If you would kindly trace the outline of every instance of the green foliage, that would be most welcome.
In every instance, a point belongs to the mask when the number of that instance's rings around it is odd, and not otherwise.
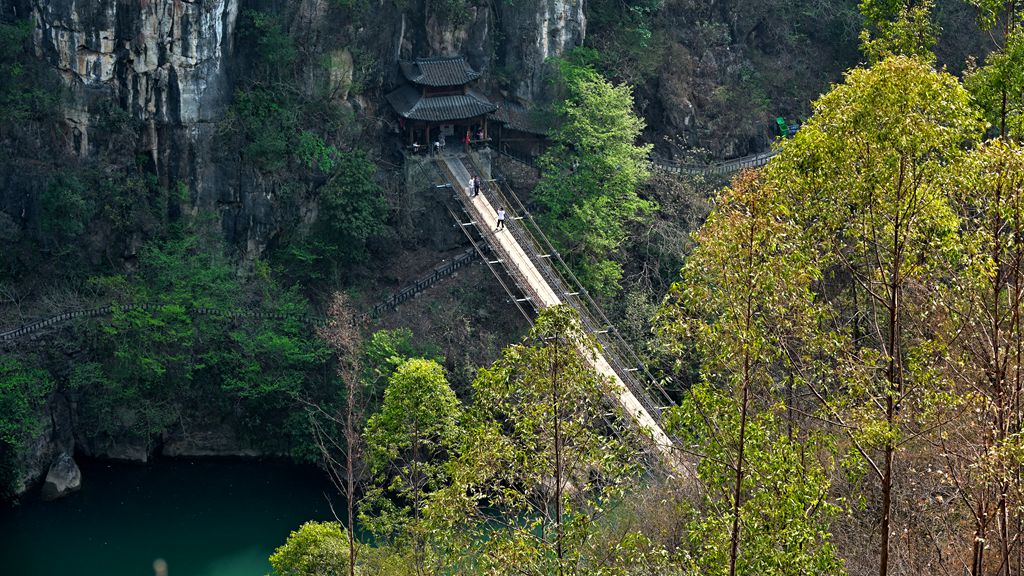
[[[1024,7],[1020,0],[967,0],[967,4],[969,4],[977,9],[977,19],[982,29],[987,31],[995,29],[998,25],[1003,24],[1005,30],[1012,30],[1024,21],[1024,11],[1020,10]]]
[[[614,258],[628,237],[630,225],[645,221],[656,205],[637,196],[637,188],[648,177],[647,158],[651,146],[639,146],[635,143],[644,127],[643,121],[634,114],[632,90],[626,85],[613,86],[590,67],[566,60],[558,62],[567,97],[556,107],[563,123],[551,132],[552,146],[540,160],[544,175],[533,194],[546,210],[543,219],[548,229],[553,230],[556,242],[565,250],[587,286],[602,294],[610,295],[618,292],[622,269]]]
[[[291,532],[285,544],[278,548],[269,558],[275,576],[321,576],[346,574],[348,570],[348,544],[344,529],[336,522],[311,522],[304,523],[297,531]]]
[[[934,6],[934,0],[914,1],[892,0],[861,0],[860,9],[867,22],[867,27],[861,32],[861,48],[872,63],[879,62],[890,56],[902,55],[915,57],[930,61],[936,59],[932,51],[936,44],[939,31],[931,16]]]
[[[93,213],[84,184],[77,177],[58,174],[50,183],[40,200],[41,210],[40,224],[43,237],[47,242],[51,241],[65,250],[71,248],[67,245],[82,234],[92,219]]]
[[[243,13],[242,37],[254,42],[256,54],[256,63],[259,73],[265,77],[277,80],[285,79],[294,67],[298,59],[298,52],[291,37],[282,29],[281,24],[272,14],[254,10]]]
[[[400,366],[408,360],[415,358],[429,359],[443,364],[443,357],[435,347],[416,344],[412,331],[407,328],[376,330],[367,340],[363,347],[362,373],[361,380],[368,393],[368,409],[373,412],[382,400],[387,383]]]
[[[433,496],[428,508],[434,533],[442,536],[434,543],[440,562],[458,572],[493,574],[515,573],[552,574],[589,564],[598,566],[605,553],[590,537],[596,523],[638,473],[628,444],[636,440],[625,433],[620,441],[603,425],[607,406],[600,400],[610,395],[609,383],[596,374],[584,358],[596,351],[594,341],[581,330],[578,318],[570,308],[560,306],[542,311],[530,335],[520,344],[508,347],[491,367],[481,369],[473,384],[474,400],[466,419],[466,434],[451,467],[451,485]]]
[[[28,444],[43,432],[49,418],[44,409],[54,388],[53,382],[48,372],[25,364],[13,356],[0,355],[0,501],[13,492],[14,484],[19,476],[18,461]]]
[[[818,434],[796,441],[779,434],[782,423],[773,411],[765,409],[749,419],[744,426],[745,466],[745,486],[740,512],[742,536],[736,574],[773,576],[804,575],[832,576],[846,573],[829,534],[831,520],[839,511],[839,507],[829,500],[829,471],[833,466],[827,438]],[[703,453],[698,466],[698,476],[704,486],[702,502],[696,502],[688,525],[682,558],[690,573],[715,576],[728,574],[731,514],[720,512],[729,508],[735,473],[733,466],[739,441],[741,408],[735,396],[703,382],[689,391],[678,409],[673,409],[669,417],[670,427],[687,445],[700,446]]]
[[[331,146],[328,146],[320,136],[310,131],[304,131],[300,133],[298,141],[298,156],[306,167],[311,169],[316,168],[325,173],[329,173],[333,171],[335,164],[334,156],[338,153],[337,149]]]
[[[776,393],[798,370],[795,360],[803,353],[794,342],[814,342],[818,316],[811,287],[821,278],[800,228],[790,219],[791,213],[784,191],[760,180],[756,174],[741,174],[717,197],[716,208],[694,239],[699,244],[685,264],[680,282],[674,285],[658,318],[660,340],[679,359],[693,346],[700,357],[700,382],[688,391],[679,409],[669,412],[670,429],[688,445],[701,447],[698,476],[704,487],[705,501],[695,506],[688,528],[688,561],[695,572],[703,574],[728,574],[735,515],[737,552],[736,574],[839,574],[842,569],[827,535],[828,520],[836,508],[827,502],[829,483],[823,465],[806,455],[821,453],[813,438],[802,442],[778,434],[782,427],[774,413],[785,405]]]
[[[273,174],[286,168],[298,133],[298,111],[296,103],[287,92],[271,88],[254,87],[250,89],[237,91],[228,116],[228,122],[238,126],[246,142],[243,152],[243,157],[262,171]]]
[[[20,448],[28,441],[42,432],[47,421],[46,415],[41,412],[55,386],[47,372],[38,368],[26,366],[16,358],[9,356],[0,356],[0,442]]]
[[[965,83],[977,103],[983,111],[987,120],[1003,134],[1019,139],[1024,138],[1024,31],[1018,31],[1010,36],[1002,49],[989,54],[983,66],[974,67],[967,72]]]
[[[390,378],[381,409],[368,420],[365,430],[368,463],[377,485],[367,492],[360,516],[374,534],[391,539],[410,540],[418,565],[422,565],[425,535],[420,520],[429,494],[448,484],[445,463],[461,436],[460,420],[461,406],[445,377],[443,368],[433,360],[409,359],[402,363]]]
[[[365,261],[368,254],[367,245],[369,240],[383,233],[386,215],[386,206],[374,177],[377,168],[362,152],[340,153],[329,161],[332,172],[327,182],[318,191],[318,219],[309,231],[299,234],[278,256],[289,276],[305,282],[320,280],[333,281],[344,269]]]
[[[71,380],[82,395],[81,408],[82,421],[91,434],[113,436],[127,434],[145,441],[178,422],[184,409],[237,414],[239,428],[267,446],[280,450],[301,450],[306,437],[305,423],[295,408],[295,398],[301,394],[316,398],[316,376],[328,356],[301,318],[309,307],[295,291],[279,289],[267,276],[259,280],[258,310],[284,318],[241,318],[233,322],[218,315],[196,313],[202,309],[234,311],[246,304],[246,289],[221,253],[219,244],[204,245],[198,237],[188,234],[165,242],[148,244],[141,252],[138,272],[131,277],[117,276],[99,278],[93,281],[126,303],[145,303],[149,306],[117,309],[99,334],[98,351],[103,361],[78,365]]]
[[[654,74],[660,61],[664,40],[655,36],[659,32],[656,22],[657,15],[664,7],[664,0],[631,0],[627,2],[617,2],[610,0],[597,0],[587,5],[587,24],[588,40],[593,36],[596,41],[593,61],[598,69],[610,72],[614,78],[634,83],[640,83]]]
[[[766,169],[769,184],[787,188],[792,221],[808,235],[805,241],[833,287],[820,296],[826,311],[820,332],[834,345],[819,352],[828,376],[817,383],[827,417],[843,423],[841,429],[879,483],[883,503],[879,513],[883,535],[879,559],[883,574],[887,566],[893,490],[900,469],[892,463],[907,453],[908,444],[943,419],[938,406],[949,404],[951,380],[941,369],[946,344],[938,334],[945,317],[934,304],[946,279],[962,266],[961,225],[946,193],[951,168],[980,136],[982,125],[963,87],[953,76],[935,71],[920,59],[898,56],[847,74],[846,81],[815,103],[815,114]]]

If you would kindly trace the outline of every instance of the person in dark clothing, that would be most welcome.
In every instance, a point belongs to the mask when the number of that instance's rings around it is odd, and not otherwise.
[[[475,197],[479,194],[481,185],[480,184],[480,180],[478,176],[474,176],[472,183],[472,196]]]

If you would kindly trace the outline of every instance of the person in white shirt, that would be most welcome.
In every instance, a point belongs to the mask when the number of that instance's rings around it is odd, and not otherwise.
[[[497,226],[495,231],[499,230],[504,229],[506,214],[505,210],[502,208],[497,209]]]

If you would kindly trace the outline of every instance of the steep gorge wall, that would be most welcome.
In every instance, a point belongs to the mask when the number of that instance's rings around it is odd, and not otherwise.
[[[544,62],[547,58],[560,56],[575,47],[583,45],[586,34],[586,20],[584,0],[526,0],[513,2],[498,2],[497,7],[502,23],[502,32],[506,40],[500,55],[504,64],[504,73],[511,79],[515,79],[514,96],[525,101],[532,101],[541,97],[544,92]]]
[[[491,73],[500,70],[510,97],[532,102],[544,93],[543,61],[583,43],[586,24],[583,0],[527,0],[522,2],[468,3],[458,18],[438,14],[432,0],[384,1],[368,5],[358,17],[337,9],[331,0],[152,0],[140,3],[115,0],[0,0],[0,15],[32,19],[33,39],[36,54],[58,71],[74,97],[64,110],[66,146],[79,159],[99,156],[109,128],[98,120],[97,110],[112,103],[127,113],[135,127],[136,155],[146,157],[164,185],[187,185],[193,209],[217,213],[226,238],[245,259],[259,256],[281,224],[277,207],[279,191],[252,169],[216,151],[217,123],[225,116],[237,79],[244,74],[251,48],[239,33],[240,20],[249,9],[273,14],[296,41],[304,58],[303,90],[314,91],[325,76],[320,60],[332,62],[326,79],[342,86],[342,99],[366,117],[388,117],[381,96],[397,82],[397,59],[461,52],[485,74],[483,82],[497,88]],[[347,94],[353,68],[370,68],[374,77],[362,93]],[[384,133],[387,124],[378,124],[377,130]]]

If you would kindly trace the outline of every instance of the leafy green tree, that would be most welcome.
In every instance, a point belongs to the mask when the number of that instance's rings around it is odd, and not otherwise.
[[[780,399],[744,417],[740,398],[732,391],[719,389],[707,382],[701,382],[690,390],[679,407],[672,410],[668,418],[669,428],[687,445],[700,446],[702,452],[697,473],[703,487],[702,498],[685,506],[690,508],[683,549],[675,563],[686,568],[687,574],[724,575],[826,576],[844,574],[845,570],[829,535],[830,522],[840,509],[829,498],[829,474],[834,465],[829,438],[821,433],[787,436],[779,414],[784,412]],[[744,493],[739,508],[735,508],[736,454],[742,446],[744,456]],[[731,553],[736,517],[742,529],[739,554],[734,557]]]
[[[550,133],[552,145],[540,161],[544,175],[533,194],[546,210],[543,220],[561,247],[567,250],[572,263],[579,271],[586,285],[603,294],[611,295],[618,291],[622,270],[614,258],[628,237],[630,225],[645,220],[656,207],[653,203],[637,196],[637,187],[649,177],[647,157],[652,146],[635,144],[644,127],[644,122],[634,114],[632,89],[625,85],[615,86],[603,78],[590,66],[570,60],[559,60],[558,64],[566,94],[564,100],[555,107],[562,123]]]
[[[1017,139],[1024,137],[1024,26],[1024,5],[1018,0],[970,0],[979,11],[978,20],[983,30],[1000,33],[1001,41],[995,41],[995,50],[988,55],[983,66],[968,70],[966,84],[990,121],[998,128],[1000,137],[1012,136]]]
[[[299,114],[298,105],[290,93],[272,88],[259,87],[237,91],[227,118],[228,126],[236,127],[245,142],[242,152],[244,159],[265,173],[277,173],[288,167],[291,151],[295,145],[299,130]]]
[[[248,10],[243,13],[242,26],[242,36],[251,42],[255,47],[256,65],[261,76],[276,81],[280,81],[288,77],[292,72],[298,60],[298,52],[292,39],[282,28],[280,20],[274,15],[266,12],[255,10]]]
[[[763,182],[755,173],[743,173],[718,197],[717,207],[695,237],[698,245],[683,269],[682,280],[673,287],[660,314],[659,327],[663,343],[678,356],[693,343],[701,360],[701,382],[687,393],[681,409],[669,413],[674,430],[690,445],[702,447],[698,475],[706,487],[706,512],[691,524],[694,566],[709,574],[835,574],[842,568],[824,532],[834,507],[825,502],[829,485],[822,465],[804,456],[818,452],[813,442],[805,447],[793,433],[791,421],[786,435],[775,414],[791,400],[778,392],[791,391],[803,342],[815,340],[816,314],[811,286],[820,276],[798,226],[791,219],[785,191]]]
[[[388,382],[401,365],[412,358],[425,358],[443,364],[444,358],[436,348],[416,341],[413,333],[409,328],[401,328],[378,330],[373,333],[362,348],[363,357],[360,363],[362,367],[361,379],[367,395],[367,411],[377,412]]]
[[[1022,344],[1021,305],[1024,294],[1024,249],[1018,240],[1024,227],[1024,148],[1010,141],[999,139],[984,143],[951,169],[951,198],[961,218],[964,270],[954,275],[944,291],[943,305],[953,312],[948,323],[951,371],[960,386],[959,399],[947,407],[958,424],[941,436],[948,472],[960,490],[973,520],[970,569],[972,576],[985,574],[990,551],[999,553],[995,562],[1003,566],[1011,566],[1011,552],[1019,535],[1019,503],[1022,496],[1017,479],[1022,463],[1018,446],[1021,429],[1021,359],[1018,352]]]
[[[934,0],[862,0],[860,4],[861,13],[867,24],[860,37],[862,50],[868,57],[870,62],[876,63],[890,56],[910,56],[933,62],[935,57],[932,51],[937,43],[939,29],[932,19]]]
[[[823,295],[837,323],[833,331],[850,335],[850,346],[833,354],[835,380],[818,383],[833,392],[821,393],[830,418],[837,419],[881,486],[879,574],[888,574],[895,460],[917,438],[933,429],[928,423],[950,382],[936,374],[940,345],[932,329],[938,312],[928,303],[957,258],[959,222],[944,191],[947,166],[962,155],[963,146],[979,136],[981,125],[962,86],[950,75],[937,72],[919,60],[902,56],[889,58],[870,68],[850,71],[845,81],[815,103],[815,114],[768,168],[768,182],[791,190],[795,223],[809,232],[817,261],[837,290]]]
[[[434,533],[444,535],[436,545],[442,551],[441,562],[463,572],[486,574],[555,574],[598,573],[605,550],[593,550],[595,525],[638,474],[634,450],[640,443],[620,420],[622,441],[605,424],[611,385],[592,370],[585,357],[596,353],[595,341],[583,332],[573,309],[560,306],[543,310],[530,334],[522,343],[506,348],[497,363],[480,371],[473,385],[474,398],[462,444],[452,464],[452,485],[434,495],[428,507]]]
[[[442,366],[432,360],[411,359],[401,364],[389,380],[381,409],[368,420],[365,429],[368,463],[378,485],[367,493],[363,517],[370,529],[380,536],[395,538],[407,538],[411,541],[417,573],[423,573],[426,557],[425,544],[426,538],[420,520],[430,494],[447,484],[446,462],[460,438],[460,403],[447,383]]]
[[[314,376],[327,356],[305,323],[309,304],[294,290],[282,290],[272,281],[265,266],[258,266],[253,284],[261,287],[258,294],[249,294],[215,242],[208,244],[198,235],[186,232],[171,240],[147,244],[141,251],[138,270],[131,276],[118,275],[94,279],[94,283],[108,291],[116,301],[134,306],[114,309],[110,321],[98,329],[96,348],[101,361],[78,376],[83,421],[95,435],[116,436],[127,432],[144,442],[195,411],[208,410],[238,416],[240,426],[262,442],[281,442],[272,448],[281,451],[300,449],[307,428],[303,412],[293,409],[299,393],[308,393],[319,380]],[[235,317],[234,313],[251,302],[264,314]]]
[[[337,522],[318,522],[312,521],[304,524],[297,530],[291,533],[285,543],[272,554],[269,559],[274,576],[331,576],[349,573],[349,569],[345,530]]]
[[[363,152],[354,151],[332,155],[331,166],[333,171],[324,185],[317,190],[318,215],[316,222],[309,231],[299,231],[280,255],[286,270],[292,276],[304,281],[319,280],[333,282],[342,271],[367,260],[369,240],[383,233],[386,216],[386,204],[374,179],[376,167]]]
[[[54,114],[61,100],[63,93],[50,70],[35,58],[30,48],[31,44],[32,23],[28,19],[17,23],[0,22],[0,140],[4,139],[20,124],[28,121],[44,119]]]
[[[60,253],[65,254],[71,251],[74,242],[85,231],[87,224],[93,219],[93,211],[83,183],[75,176],[57,175],[50,183],[40,199],[42,238],[45,243],[55,245]]]

